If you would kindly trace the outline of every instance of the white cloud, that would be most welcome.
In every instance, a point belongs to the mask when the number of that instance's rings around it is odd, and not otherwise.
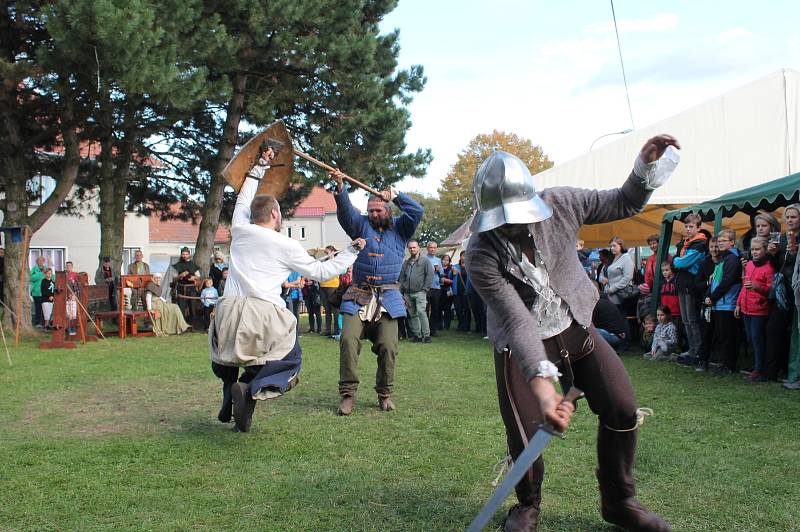
[[[722,44],[726,44],[732,41],[737,40],[744,38],[748,38],[753,36],[752,33],[742,28],[732,28],[734,29],[727,30],[719,34],[716,39],[718,43]]]
[[[677,27],[680,19],[678,15],[671,13],[662,13],[643,19],[622,19],[617,21],[617,26],[620,33],[649,32],[662,32],[671,30]],[[613,21],[589,25],[586,29],[592,33],[609,33],[614,31]]]

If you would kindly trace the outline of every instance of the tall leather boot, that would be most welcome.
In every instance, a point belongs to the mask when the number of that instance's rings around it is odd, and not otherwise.
[[[218,419],[220,422],[227,423],[231,421],[232,416],[233,402],[231,389],[234,382],[223,382],[223,399],[221,408],[218,414]]]
[[[504,532],[536,532],[538,525],[538,519],[540,511],[541,495],[541,488],[544,471],[544,464],[541,455],[534,463],[527,475],[519,482],[515,488],[519,503],[509,509],[503,528]]]
[[[598,464],[597,475],[601,496],[601,513],[604,520],[625,530],[633,532],[663,532],[671,530],[670,525],[663,519],[643,506],[636,498],[632,471],[635,455],[637,430],[622,432],[615,432],[601,424],[598,435]]]

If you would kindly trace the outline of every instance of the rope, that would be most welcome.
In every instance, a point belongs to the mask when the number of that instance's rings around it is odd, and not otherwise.
[[[616,432],[628,432],[636,430],[643,425],[646,417],[654,415],[654,413],[652,409],[644,407],[637,409],[636,414],[637,419],[634,427],[627,429],[615,429],[606,425],[604,425],[606,429]]]
[[[16,321],[18,319],[17,316],[17,314],[1,300],[0,299],[0,304],[7,310],[9,311]]]
[[[512,464],[512,460],[510,454],[500,459],[492,468],[492,474],[495,476],[491,483],[492,486],[495,487],[499,484],[500,479],[508,470]]]

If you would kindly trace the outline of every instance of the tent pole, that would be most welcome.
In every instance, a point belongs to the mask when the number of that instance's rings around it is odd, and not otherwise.
[[[650,309],[653,315],[656,315],[656,310],[660,302],[660,293],[662,282],[660,271],[660,265],[664,259],[668,256],[669,252],[670,243],[669,239],[672,234],[673,220],[664,220],[661,225],[661,229],[659,237],[659,243],[656,260],[654,282],[651,288],[651,300]]]
[[[723,217],[722,209],[721,208],[717,211],[715,211],[714,228],[714,235],[718,234],[722,229],[722,225]]]

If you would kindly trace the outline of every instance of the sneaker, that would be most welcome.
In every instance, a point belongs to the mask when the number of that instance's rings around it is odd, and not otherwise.
[[[709,371],[709,367],[708,365],[701,362],[695,367],[695,372],[705,372]]]
[[[800,390],[800,379],[798,379],[797,381],[784,383],[783,386],[785,389],[792,390]]]
[[[422,342],[422,338],[417,336],[414,336],[410,338],[413,343],[420,343]]]
[[[424,343],[432,343],[432,339],[431,336],[427,336],[422,339],[423,344]]]

